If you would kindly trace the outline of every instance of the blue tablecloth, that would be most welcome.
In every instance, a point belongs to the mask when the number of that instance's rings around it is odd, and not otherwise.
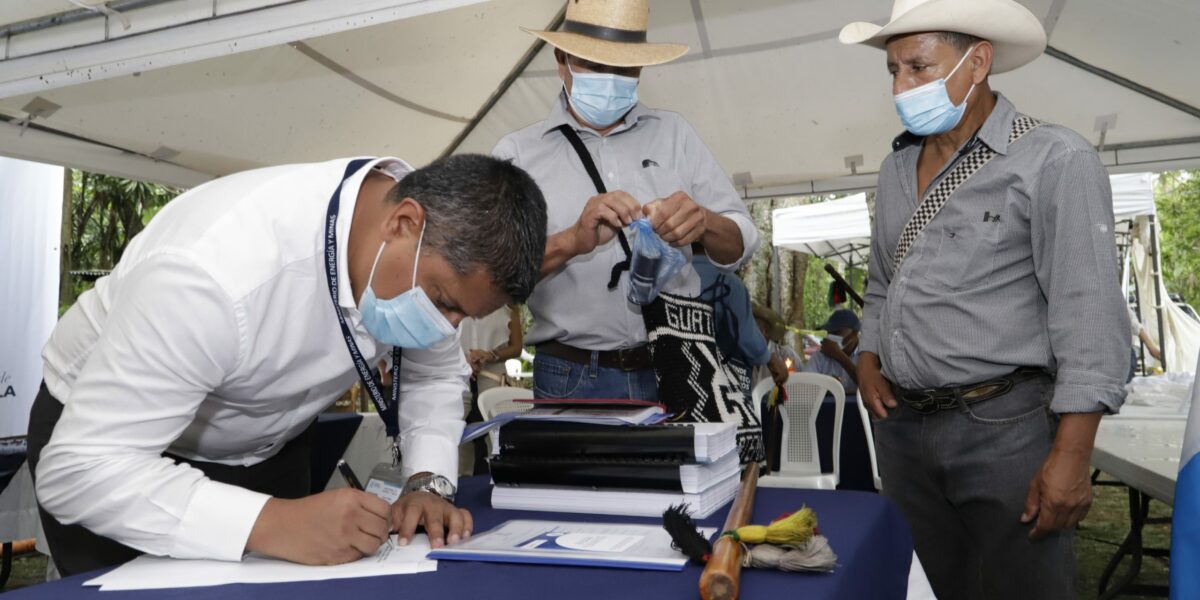
[[[866,439],[857,405],[859,401],[857,395],[852,394],[846,396],[843,417],[841,446],[839,490],[852,490],[875,491]],[[832,452],[833,424],[835,409],[835,401],[832,395],[827,395],[817,417],[816,427],[817,431],[822,472],[832,472]]]
[[[336,467],[337,461],[342,458],[357,431],[363,418],[361,414],[353,412],[346,413],[323,413],[318,416],[312,450],[310,472],[312,493],[324,491]],[[366,473],[357,474],[362,481],[366,481]]]
[[[684,572],[668,572],[441,561],[436,572],[415,575],[276,584],[241,585],[132,592],[99,592],[97,588],[84,588],[81,583],[98,575],[99,571],[7,593],[6,599],[66,600],[86,597],[101,600],[139,600],[220,598],[224,600],[248,599],[313,600],[331,598],[459,598],[516,599],[567,598],[574,600],[633,598],[696,600],[701,567],[689,566]],[[756,492],[755,521],[765,521],[808,504],[818,513],[820,531],[828,537],[840,564],[833,574],[802,574],[763,570],[743,570],[741,599],[806,598],[837,599],[904,599],[912,553],[911,536],[897,509],[880,495],[850,491],[785,490],[761,488]],[[459,496],[460,503],[473,511],[477,531],[484,531],[512,518],[654,523],[653,519],[497,510],[490,509],[490,487],[485,477],[463,479]],[[701,523],[720,528],[728,509]]]

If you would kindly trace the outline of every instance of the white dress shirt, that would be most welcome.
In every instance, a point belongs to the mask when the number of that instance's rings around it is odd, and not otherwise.
[[[350,159],[274,167],[234,174],[199,186],[169,203],[127,247],[119,264],[63,316],[43,352],[45,385],[66,406],[37,467],[37,495],[42,506],[64,524],[78,524],[143,552],[182,558],[240,559],[251,529],[269,496],[207,479],[199,470],[161,456],[164,451],[195,460],[232,465],[255,465],[273,456],[358,379],[336,319],[325,277],[324,222],[328,203]],[[455,336],[428,350],[404,350],[399,411],[404,475],[427,470],[456,480],[458,442],[463,427],[461,399],[469,372]],[[374,364],[391,350],[367,334],[351,290],[345,253],[357,195],[367,169],[360,169],[343,187],[337,224],[339,303],[362,354]],[[397,179],[412,169],[399,159],[381,158],[370,163]]]

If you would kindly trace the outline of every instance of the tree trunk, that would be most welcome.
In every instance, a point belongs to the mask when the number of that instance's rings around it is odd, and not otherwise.
[[[810,255],[795,252],[786,253],[791,256],[791,260],[785,263],[790,271],[792,284],[790,289],[789,302],[790,309],[786,315],[786,319],[789,325],[803,329],[808,328],[805,317],[805,292],[806,276]]]
[[[64,168],[64,185],[62,205],[62,218],[59,248],[60,250],[60,281],[59,304],[68,306],[74,303],[74,286],[69,272],[73,263],[72,243],[73,223],[73,174],[71,168]]]
[[[80,216],[77,220],[73,218],[74,224],[74,234],[72,238],[72,247],[71,252],[73,269],[85,266],[91,267],[92,265],[81,265],[80,262],[84,254],[84,241],[87,225],[95,212],[100,200],[94,193],[89,195],[87,188],[94,178],[85,172],[81,172],[81,188],[79,196],[80,203],[82,207]]]

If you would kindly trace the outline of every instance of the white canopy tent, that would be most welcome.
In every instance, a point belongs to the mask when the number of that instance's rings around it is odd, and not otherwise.
[[[1162,354],[1162,361],[1156,361],[1147,354],[1143,354],[1143,359],[1147,365],[1157,362],[1166,370],[1174,372],[1192,372],[1200,355],[1200,322],[1190,316],[1171,300],[1161,273],[1163,257],[1159,250],[1161,232],[1153,197],[1153,176],[1148,173],[1112,176],[1113,204],[1122,263],[1124,293],[1135,298],[1136,318],[1159,344]]]
[[[1112,192],[1114,217],[1117,221],[1132,219],[1141,216],[1156,215],[1153,186],[1153,173],[1131,173],[1110,176],[1110,183]]]
[[[560,86],[550,52],[517,26],[544,27],[561,22],[561,0],[111,0],[121,18],[93,13],[64,0],[0,2],[0,154],[185,186],[245,168],[355,154],[396,154],[419,166],[449,151],[489,151],[501,135],[544,117]],[[646,104],[677,110],[693,123],[748,198],[870,189],[876,169],[898,129],[881,51],[840,45],[835,36],[842,25],[853,20],[886,21],[892,0],[654,0],[650,38],[690,43],[691,50],[681,61],[645,70],[641,94]],[[1048,53],[1024,69],[994,77],[994,84],[1028,114],[1067,125],[1103,147],[1103,159],[1115,172],[1200,165],[1200,78],[1186,77],[1200,61],[1200,5],[1193,0],[1023,0],[1050,32]]]
[[[844,263],[851,267],[865,268],[870,252],[871,223],[865,192],[830,201],[784,208],[775,210],[772,215],[773,244],[778,247]]]

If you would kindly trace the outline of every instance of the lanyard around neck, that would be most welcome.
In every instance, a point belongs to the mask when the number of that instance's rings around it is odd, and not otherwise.
[[[338,280],[336,227],[340,206],[340,195],[346,181],[371,160],[369,159],[358,159],[350,162],[346,168],[343,178],[334,191],[329,201],[325,229],[325,257],[328,286],[335,314],[338,320],[345,343],[365,391],[370,397],[378,413],[384,422],[387,435],[393,439],[393,453],[398,455],[399,431],[398,409],[400,393],[400,368],[402,356],[400,347],[393,348],[392,383],[392,391],[390,403],[383,395],[376,381],[372,376],[370,368],[360,351],[339,304],[339,285]]]

